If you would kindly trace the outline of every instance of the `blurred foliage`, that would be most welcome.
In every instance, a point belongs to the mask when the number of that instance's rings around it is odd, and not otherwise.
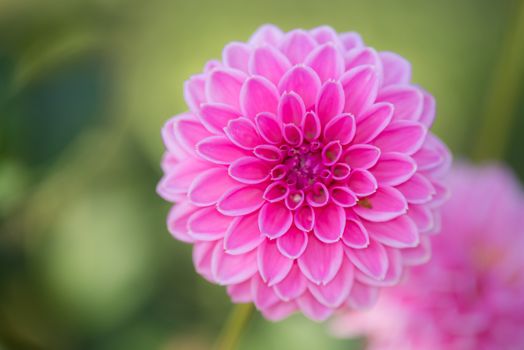
[[[489,91],[496,87],[494,76],[506,38],[514,17],[517,1],[415,1],[392,2],[386,0],[358,1],[265,0],[243,1],[93,0],[22,1],[8,0],[0,1],[0,349],[209,349],[231,307],[223,289],[205,282],[193,272],[190,247],[171,239],[164,226],[168,206],[154,192],[161,172],[158,165],[162,150],[159,131],[166,118],[185,109],[181,87],[189,75],[197,73],[208,59],[221,57],[221,48],[230,40],[245,40],[261,23],[272,22],[286,30],[328,24],[340,31],[357,30],[372,47],[399,52],[413,63],[414,80],[435,95],[438,102],[438,118],[434,129],[459,157],[471,154]],[[298,315],[276,325],[256,316],[242,340],[241,349],[359,349],[359,341],[330,339],[324,328]],[[521,69],[513,81],[517,97],[511,118],[516,122],[507,138],[508,149],[504,158],[523,175],[524,89]],[[519,32],[513,41],[524,41]]]

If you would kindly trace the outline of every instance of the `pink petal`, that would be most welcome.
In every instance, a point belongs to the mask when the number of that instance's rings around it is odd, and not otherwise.
[[[299,63],[303,63],[306,57],[316,46],[315,40],[306,32],[300,29],[288,32],[285,36],[281,45],[281,50],[288,58],[290,62],[294,65]]]
[[[249,214],[259,209],[264,204],[263,193],[263,188],[252,186],[243,186],[232,189],[224,193],[223,197],[220,198],[217,204],[218,211],[225,215],[232,216],[237,216]]]
[[[259,145],[254,148],[253,153],[259,158],[268,162],[276,163],[280,162],[283,158],[283,155],[281,151],[278,147],[271,145]]]
[[[278,93],[274,85],[268,80],[260,76],[252,76],[245,81],[240,92],[240,98],[241,110],[244,115],[254,119],[257,114],[263,112],[275,113],[277,111],[278,97]]]
[[[423,91],[423,108],[420,116],[419,121],[420,122],[428,128],[432,125],[435,117],[436,107],[436,105],[434,97],[425,91]]]
[[[294,217],[294,222],[297,227],[301,230],[308,232],[313,230],[314,225],[315,221],[315,217],[314,212],[312,208],[308,206],[302,206],[295,212]]]
[[[339,37],[342,43],[345,50],[350,50],[356,48],[362,47],[364,45],[361,37],[358,33],[354,32],[346,32],[340,34]]]
[[[212,275],[211,265],[213,252],[215,248],[219,244],[215,241],[216,242],[196,242],[193,247],[192,257],[193,263],[197,272],[211,282],[216,283]]]
[[[337,33],[332,27],[323,25],[325,26],[321,26],[311,29],[310,33],[315,40],[316,40],[318,44],[332,43],[334,44],[341,45]]]
[[[377,75],[379,80],[379,85],[382,85],[383,75],[383,68],[382,63],[377,52],[373,48],[367,47],[355,49],[348,52],[345,56],[345,69],[348,70],[352,69],[356,67],[366,65],[373,66],[376,70]]]
[[[379,55],[382,62],[384,68],[383,71],[384,78],[383,79],[383,86],[395,84],[407,84],[411,79],[411,66],[409,62],[398,54],[391,52],[381,52]]]
[[[212,207],[202,208],[196,211],[189,217],[187,225],[189,230],[189,234],[194,240],[205,241],[216,240],[224,237],[224,234],[231,223],[232,219],[219,213],[213,205]]]
[[[285,124],[291,123],[297,125],[297,126],[301,125],[303,116],[305,113],[305,107],[303,102],[300,96],[294,92],[289,92],[283,94],[280,99],[278,107],[278,115],[281,121]]]
[[[238,159],[232,163],[229,167],[229,175],[234,179],[242,183],[250,184],[254,184],[262,182],[269,178],[270,165],[266,162],[255,157],[244,157]]]
[[[177,195],[186,193],[189,189],[194,179],[203,171],[210,169],[211,165],[208,163],[193,160],[191,158],[176,164],[171,168],[169,173],[164,176],[160,182],[157,188],[158,193],[164,198],[169,201],[173,198],[176,202]]]
[[[266,320],[267,319],[273,322],[277,322],[282,320],[288,317],[292,314],[297,310],[295,303],[285,302],[278,302],[260,311]]]
[[[436,191],[432,199],[431,203],[432,207],[437,207],[441,205],[449,199],[450,193],[450,192],[447,186],[440,182],[435,180],[432,180],[432,184]]]
[[[264,192],[263,197],[263,198],[269,202],[277,202],[282,200],[287,197],[288,193],[289,193],[289,189],[285,182],[278,181],[272,183],[268,186]]]
[[[202,158],[210,162],[217,164],[222,164],[226,165],[231,163],[236,160],[249,154],[249,153],[233,144],[229,139],[224,136],[211,136],[200,141],[196,146],[196,153]]]
[[[304,315],[313,320],[319,322],[326,320],[333,312],[333,309],[325,306],[318,302],[317,299],[308,292],[305,292],[301,297],[297,299],[297,304],[304,314]]]
[[[200,120],[205,127],[211,132],[220,134],[223,133],[223,128],[226,127],[228,122],[233,119],[240,117],[240,113],[233,108],[227,105],[219,103],[207,103],[200,106],[201,107],[199,115]]]
[[[164,172],[165,173],[170,173],[171,171],[182,159],[176,158],[178,157],[168,151],[167,151],[163,153],[161,160],[161,168]],[[186,156],[183,152],[185,158],[183,158],[183,159],[187,158],[187,154]]]
[[[276,181],[284,179],[284,178],[287,174],[288,170],[287,166],[283,164],[279,164],[277,165],[271,169],[270,173],[271,179],[272,180]]]
[[[223,61],[226,66],[246,72],[248,71],[248,64],[251,53],[251,48],[247,44],[239,42],[232,42],[225,46],[222,52]]]
[[[294,226],[292,226],[287,233],[277,239],[277,247],[282,255],[291,259],[295,259],[299,257],[304,251],[307,245],[308,236],[305,232],[298,229]]]
[[[358,119],[372,104],[375,100],[377,95],[379,81],[378,76],[373,66],[366,65],[364,66],[359,66],[350,70],[343,74],[340,80],[342,84],[346,101],[345,104],[344,111],[353,114]]]
[[[299,267],[305,276],[312,282],[318,284],[326,284],[332,280],[340,268],[343,257],[343,246],[340,242],[328,244],[324,243],[317,239],[314,235],[310,235],[306,249],[302,255],[297,259]]]
[[[277,247],[276,241],[272,241],[267,238],[258,250],[258,261],[259,271],[262,278],[270,287],[282,281],[290,271],[293,264],[293,260],[288,258],[281,254]]]
[[[375,193],[365,199],[360,201],[353,209],[356,214],[369,221],[378,222],[382,222],[391,220],[407,212],[407,204],[405,199],[399,191],[392,187],[383,186],[385,187],[379,187]]]
[[[251,57],[249,63],[249,72],[253,75],[262,75],[274,84],[278,84],[279,80],[287,70],[291,68],[291,65],[287,57],[278,50],[270,46],[264,46],[256,48]]]
[[[181,146],[175,134],[174,126],[176,121],[177,116],[168,120],[164,125],[161,131],[163,141],[165,146],[171,157],[173,157],[178,161],[188,158],[188,154]]]
[[[360,220],[348,219],[346,222],[345,228],[342,236],[342,240],[348,247],[356,249],[361,249],[366,248],[369,244],[369,237],[368,233],[366,229]]]
[[[317,139],[320,135],[321,129],[321,125],[320,121],[317,116],[314,112],[310,111],[305,114],[302,123],[302,128],[304,137],[307,141],[311,141]]]
[[[188,193],[188,197],[192,204],[199,206],[207,206],[215,204],[225,192],[227,190],[238,184],[238,183],[229,177],[227,172],[227,168],[223,167],[219,168],[212,168],[201,173],[195,178],[190,187]]]
[[[429,148],[426,142],[419,151],[412,155],[412,157],[416,162],[419,170],[422,171],[432,170],[440,166],[444,162],[444,158],[442,154],[435,149]]]
[[[251,280],[248,280],[241,283],[227,286],[227,292],[231,299],[233,303],[248,303],[252,301],[251,284]]]
[[[191,154],[195,154],[196,144],[201,140],[207,137],[212,135],[200,122],[192,117],[187,116],[183,116],[176,119],[173,125],[175,136],[178,141],[185,151]]]
[[[217,244],[213,252],[211,263],[212,277],[221,285],[228,285],[241,283],[252,277],[258,271],[257,260],[257,250],[254,250],[248,253],[240,255],[232,255],[225,252],[222,244]]]
[[[291,210],[295,210],[300,207],[303,203],[305,198],[304,193],[302,190],[292,190],[294,191],[290,191],[285,200],[285,204],[287,208]]]
[[[348,306],[353,309],[360,310],[365,310],[370,308],[375,305],[378,298],[378,288],[364,284],[355,281],[351,290],[350,294],[348,298]]]
[[[258,222],[260,230],[263,234],[272,239],[278,238],[287,232],[291,226],[293,221],[293,217],[291,211],[289,211],[281,201],[276,203],[267,203],[260,209]]]
[[[204,73],[209,73],[214,70],[221,67],[222,65],[222,63],[218,60],[213,59],[208,61],[207,61],[204,66]]]
[[[294,91],[301,97],[307,110],[308,109],[315,104],[317,96],[321,83],[319,78],[313,69],[309,67],[299,65],[301,66],[296,66],[289,70],[283,77],[278,86],[279,93]]]
[[[237,255],[244,254],[252,250],[261,245],[265,238],[260,232],[257,223],[258,213],[253,213],[251,214],[237,217],[233,219],[225,232],[224,243],[224,248],[227,253],[233,255]]]
[[[334,164],[331,170],[333,175],[333,179],[338,181],[342,181],[347,179],[350,175],[351,169],[349,165],[345,163],[336,163],[338,164]]]
[[[299,127],[294,124],[285,124],[283,130],[283,134],[285,141],[289,144],[293,146],[298,146],[302,144],[303,140],[303,136],[302,132]]]
[[[425,176],[418,174],[414,174],[409,180],[400,185],[395,187],[404,195],[408,203],[420,204],[429,202],[432,197],[436,192],[432,184]]]
[[[379,135],[374,139],[373,144],[379,147],[384,152],[399,152],[411,155],[420,149],[426,137],[427,131],[426,127],[419,123],[412,121],[403,120],[399,121],[396,121],[392,123]]]
[[[346,145],[352,141],[356,131],[355,120],[352,114],[340,114],[329,121],[326,126],[324,130],[324,142],[330,142],[328,141],[338,140],[342,145]]]
[[[329,79],[336,79],[344,72],[344,59],[341,53],[333,43],[327,43],[318,47],[311,52],[306,59],[305,63],[316,71],[321,81],[325,81]]]
[[[428,206],[416,205],[411,204],[409,207],[408,215],[415,224],[417,229],[422,233],[429,232],[434,228],[435,224],[435,219],[432,211]]]
[[[418,88],[402,85],[391,85],[380,90],[380,93],[376,101],[381,101],[388,102],[394,105],[394,111],[393,120],[401,120],[406,119],[415,121],[419,120],[423,107],[423,94]]]
[[[306,195],[306,200],[309,205],[313,207],[321,207],[327,204],[329,200],[329,192],[326,186],[322,182],[317,182],[311,188]]]
[[[330,166],[336,163],[340,158],[342,154],[342,146],[340,142],[341,141],[335,140],[337,141],[332,141],[330,142],[323,148],[322,153],[322,161],[324,165],[329,166]]]
[[[205,74],[191,76],[189,80],[184,83],[184,98],[191,112],[197,114],[200,108],[201,104],[206,102],[205,89]]]
[[[345,250],[347,256],[352,263],[361,271],[365,274],[377,280],[385,279],[386,274],[389,266],[387,252],[383,245],[371,239],[368,246],[363,249],[354,249],[346,247]]]
[[[395,186],[405,182],[415,174],[417,167],[415,161],[410,157],[401,153],[383,153],[375,166],[370,170],[380,185],[386,185]]]
[[[316,104],[316,111],[319,119],[322,125],[326,125],[331,119],[338,115],[342,113],[344,106],[345,100],[344,91],[342,86],[340,82],[328,80],[324,84],[321,89]]]
[[[359,196],[367,196],[372,194],[376,191],[378,186],[376,180],[371,173],[365,170],[357,169],[351,172],[347,183],[352,192]]]
[[[338,186],[334,186],[330,188],[330,197],[334,204],[341,207],[350,207],[356,204],[357,200],[356,195],[346,186],[340,185]]]
[[[177,239],[183,242],[189,243],[193,243],[193,239],[188,233],[188,226],[187,228],[188,221],[191,216],[198,208],[188,203],[180,203],[172,207],[168,215],[167,220],[167,226],[170,233]]]
[[[346,220],[345,212],[343,208],[333,203],[331,203],[323,207],[315,209],[315,214],[316,220],[314,229],[314,233],[319,240],[325,243],[332,243],[338,241],[342,235],[344,231]]]
[[[246,118],[237,118],[229,121],[227,126],[224,130],[227,136],[233,143],[239,147],[247,150],[251,150],[253,149],[262,142],[262,140],[257,131],[255,124],[250,120]]]
[[[347,298],[349,294],[353,284],[354,272],[353,265],[344,259],[344,261],[340,269],[333,279],[328,283],[324,285],[317,285],[310,283],[308,288],[311,293],[316,299],[327,307],[336,308],[342,305]]]
[[[419,245],[413,248],[402,249],[401,251],[402,257],[402,261],[404,265],[413,266],[420,265],[426,263],[430,260],[431,256],[431,246],[429,237],[421,236]]]
[[[256,116],[255,120],[257,128],[261,135],[264,140],[269,143],[273,144],[277,144],[281,142],[282,138],[282,126],[280,122],[274,114],[268,113],[261,113]]]
[[[396,248],[404,248],[413,247],[419,244],[419,236],[417,228],[412,220],[408,216],[404,215],[389,221],[377,223],[365,221],[364,226],[366,227],[367,231],[371,237],[384,245]]]
[[[252,278],[251,283],[251,293],[253,296],[253,301],[257,309],[263,310],[279,302],[279,298],[275,293],[272,288],[268,287],[266,283],[262,280],[258,274]]]
[[[365,144],[356,144],[351,146],[345,151],[341,157],[341,161],[346,163],[353,169],[368,169],[376,164],[381,154],[380,149],[374,146]]]
[[[279,298],[285,301],[289,301],[294,299],[298,297],[303,294],[306,290],[307,286],[307,281],[297,265],[298,264],[294,264],[285,279],[278,283],[274,287],[275,292],[279,297]]]
[[[357,272],[355,278],[361,282],[374,286],[385,287],[389,287],[394,286],[398,284],[402,276],[403,269],[402,262],[402,257],[399,249],[392,249],[385,247],[388,261],[388,269],[384,278],[378,279],[378,280],[360,272]]]
[[[393,114],[393,105],[383,102],[375,104],[368,108],[367,112],[361,116],[361,118],[357,119],[357,132],[355,136],[354,142],[364,144],[370,142],[384,130],[391,121]]]
[[[239,108],[239,101],[240,91],[243,83],[247,76],[242,72],[238,70],[227,68],[221,68],[213,71],[209,76],[206,81],[205,89],[206,93],[207,101],[212,102],[216,102],[225,104],[237,109]]]
[[[252,46],[256,46],[267,45],[275,46],[281,41],[283,36],[283,32],[277,27],[273,25],[267,24],[258,28],[254,34],[250,37],[249,42]]]

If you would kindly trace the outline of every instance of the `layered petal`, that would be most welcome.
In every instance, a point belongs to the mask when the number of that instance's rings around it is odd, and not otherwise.
[[[333,203],[331,203],[325,206],[315,209],[315,215],[316,219],[314,229],[313,231],[316,237],[321,241],[325,243],[332,243],[338,241],[342,235],[345,225],[345,213],[342,207]]]
[[[277,239],[277,247],[282,255],[290,259],[295,259],[301,256],[305,250],[307,245],[308,239],[308,234],[305,232],[296,228],[295,226],[291,226],[287,233]]]
[[[330,282],[324,285],[309,284],[309,290],[314,297],[324,305],[333,308],[337,308],[345,302],[349,294],[353,284],[354,273],[353,266],[348,260],[344,260],[338,272]]]
[[[329,244],[322,242],[312,235],[310,235],[306,249],[302,255],[297,259],[299,267],[306,277],[312,282],[316,284],[326,284],[332,280],[340,268],[343,258],[343,246],[338,242]]]
[[[293,264],[293,260],[281,254],[277,247],[277,243],[268,239],[267,238],[258,250],[258,263],[260,274],[265,283],[270,287],[282,281],[290,271]]]
[[[344,111],[352,114],[357,118],[369,108],[377,96],[379,84],[378,76],[374,67],[367,65],[359,66],[344,73],[340,79],[343,87],[345,98],[345,102]]]
[[[377,189],[377,191],[368,197],[359,201],[358,205],[352,209],[361,217],[369,221],[380,222],[391,220],[404,214],[407,212],[407,202],[401,193],[393,187],[384,186]]]
[[[257,273],[258,268],[257,261],[257,252],[254,250],[245,254],[237,255],[231,255],[226,252],[221,244],[217,244],[212,254],[211,265],[212,275],[215,281],[220,284],[223,285],[237,284],[245,281]]]
[[[387,252],[383,245],[372,239],[371,239],[367,247],[363,249],[355,249],[347,247],[345,249],[346,254],[350,261],[361,271],[365,274],[377,280],[381,280],[385,278],[389,265]]]
[[[224,243],[224,248],[227,253],[233,255],[245,254],[261,245],[265,239],[264,235],[262,235],[258,227],[258,216],[256,212],[249,215],[239,216],[231,220],[230,223],[225,232]]]
[[[240,105],[242,114],[251,118],[255,118],[260,113],[276,113],[278,102],[278,93],[275,86],[268,80],[260,76],[252,76],[246,80],[242,86],[240,93]]]
[[[306,108],[313,106],[316,101],[317,95],[321,85],[321,81],[315,71],[309,67],[298,65],[289,70],[282,78],[278,86],[280,93],[293,91],[299,95],[302,99]]]
[[[281,202],[274,203],[265,203],[260,210],[258,219],[260,230],[263,234],[272,239],[278,238],[287,232],[291,226],[293,221],[293,217],[291,211]]]

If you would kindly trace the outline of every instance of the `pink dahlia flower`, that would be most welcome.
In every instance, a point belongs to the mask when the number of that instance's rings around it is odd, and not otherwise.
[[[441,235],[434,239],[432,263],[412,269],[403,283],[384,292],[375,308],[366,313],[349,314],[337,320],[334,330],[340,335],[369,335],[369,350],[442,350],[515,350],[524,349],[524,193],[510,173],[504,169],[495,167],[475,168],[462,166],[452,171],[451,182],[452,198],[443,208]]]
[[[397,283],[404,265],[416,264],[428,259],[428,234],[438,229],[438,209],[445,191],[437,178],[446,170],[450,157],[446,147],[428,131],[435,114],[435,101],[427,92],[410,83],[410,64],[400,56],[366,47],[357,33],[337,34],[331,27],[320,27],[310,31],[296,30],[285,33],[273,26],[262,26],[247,43],[233,42],[224,47],[222,61],[209,61],[202,74],[191,77],[185,84],[185,98],[190,111],[170,119],[162,130],[166,151],[163,162],[164,176],[157,189],[166,200],[177,203],[168,216],[168,229],[177,239],[194,244],[194,263],[198,272],[210,281],[226,286],[234,302],[252,302],[269,319],[278,320],[299,309],[311,319],[324,320],[335,309],[345,306],[362,307],[371,304],[378,287]]]

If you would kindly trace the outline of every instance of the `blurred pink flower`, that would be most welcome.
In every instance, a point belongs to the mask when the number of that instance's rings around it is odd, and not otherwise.
[[[337,34],[331,27],[320,27],[309,31],[297,30],[285,33],[273,26],[267,25],[258,29],[248,42],[232,42],[224,48],[222,61],[209,61],[202,74],[191,77],[185,84],[185,98],[190,110],[167,121],[162,133],[167,150],[162,163],[165,174],[158,187],[159,194],[168,201],[177,202],[168,216],[168,229],[177,239],[194,244],[193,258],[197,271],[210,281],[226,286],[233,302],[253,302],[268,319],[279,320],[298,309],[312,319],[323,320],[340,307],[366,307],[372,304],[378,287],[396,284],[404,266],[425,262],[429,256],[428,234],[438,231],[438,209],[446,192],[437,178],[446,171],[450,161],[449,151],[428,129],[434,120],[435,106],[433,97],[411,82],[410,62],[391,52],[378,52],[364,45],[357,33]]]
[[[453,170],[450,183],[453,196],[443,209],[441,235],[434,239],[432,263],[412,269],[403,283],[383,292],[375,308],[366,313],[351,313],[337,320],[334,325],[335,332],[341,336],[358,335],[368,335],[370,350],[442,350],[515,350],[524,349],[524,196],[516,181],[507,170],[495,167],[474,168],[463,165]]]

